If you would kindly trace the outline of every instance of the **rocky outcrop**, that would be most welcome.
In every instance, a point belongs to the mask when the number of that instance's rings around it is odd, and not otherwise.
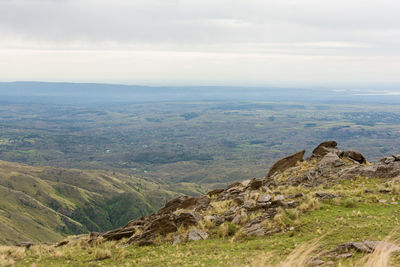
[[[344,156],[349,158],[361,164],[363,164],[367,163],[367,161],[365,157],[359,152],[358,151],[350,150],[351,151],[346,151],[344,154]]]
[[[325,154],[319,162],[319,166],[326,166],[339,167],[345,165],[345,163],[336,153],[330,152],[326,154]]]
[[[329,141],[320,144],[313,152],[312,156],[301,164],[296,164],[303,160],[304,150],[282,159],[273,165],[266,179],[254,179],[233,183],[226,188],[215,189],[203,196],[192,197],[184,196],[170,200],[157,213],[129,222],[124,226],[102,234],[90,235],[90,242],[101,236],[106,240],[120,240],[124,238],[128,239],[127,243],[141,246],[152,244],[157,240],[167,240],[175,244],[188,241],[194,241],[206,239],[219,227],[238,228],[247,236],[262,236],[280,231],[290,230],[288,225],[282,223],[278,226],[273,224],[274,218],[279,211],[296,208],[304,203],[310,197],[309,193],[298,192],[289,194],[280,188],[295,187],[299,189],[308,188],[305,192],[312,190],[312,196],[315,200],[324,201],[343,196],[320,190],[312,189],[318,186],[324,187],[341,179],[352,179],[358,176],[385,178],[391,178],[400,176],[400,156],[386,157],[379,162],[367,165],[365,157],[360,153],[352,150],[345,152],[338,150],[336,141]],[[341,248],[361,248],[368,247],[371,251],[372,241],[367,241],[363,243],[355,242],[343,244]],[[211,225],[213,230],[209,231],[206,225]],[[380,193],[387,193],[381,189]],[[285,175],[280,175],[283,171]],[[268,229],[264,225],[269,225]]]
[[[267,177],[270,177],[277,172],[282,172],[291,167],[293,167],[298,163],[296,162],[302,161],[305,153],[305,150],[301,150],[303,151],[300,151],[291,155],[281,159],[274,164],[270,169],[267,175]]]
[[[334,257],[339,259],[352,257],[354,252],[365,253],[372,253],[377,250],[382,252],[389,253],[400,252],[400,247],[392,243],[383,241],[373,241],[365,240],[367,241],[353,242],[355,241],[343,243],[335,248],[322,254],[321,256],[329,256]]]
[[[369,165],[359,165],[351,166],[343,170],[339,173],[339,177],[345,179],[350,179],[354,178],[358,176],[364,177],[379,178],[393,178],[400,175],[400,161],[392,160],[387,158],[383,158],[380,162]]]
[[[337,142],[335,141],[325,141],[317,146],[312,152],[312,157],[322,157],[326,155],[327,153],[335,151],[334,152],[338,151],[337,150]]]

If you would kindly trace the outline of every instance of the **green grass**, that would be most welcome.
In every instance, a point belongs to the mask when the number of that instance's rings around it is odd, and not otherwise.
[[[28,251],[23,259],[17,262],[16,266],[29,266],[34,263],[38,266],[167,266],[224,266],[228,263],[234,266],[250,265],[257,259],[268,256],[268,262],[279,262],[285,257],[297,246],[320,238],[317,248],[319,252],[329,250],[344,242],[370,240],[382,240],[389,236],[395,240],[400,240],[400,234],[398,230],[400,226],[400,205],[384,204],[375,201],[375,198],[382,199],[398,200],[400,197],[399,193],[381,194],[376,192],[367,194],[362,193],[357,189],[367,187],[375,190],[387,180],[359,178],[353,181],[344,181],[340,184],[336,184],[329,190],[336,190],[344,197],[321,202],[320,208],[302,215],[298,218],[286,219],[287,226],[294,225],[294,230],[271,235],[265,237],[233,241],[231,237],[227,238],[215,237],[208,240],[192,242],[175,246],[167,243],[146,247],[126,246],[121,242],[99,242],[91,246],[84,241],[75,241],[62,248],[54,248],[49,252],[34,253],[34,250]],[[111,252],[111,258],[103,260],[96,260],[96,254],[97,250],[106,250]],[[344,266],[354,265],[356,260],[361,258],[363,254],[356,254],[354,258],[343,261]],[[349,199],[355,199],[355,205],[345,205]],[[400,264],[397,254],[393,259],[395,263]]]
[[[0,223],[0,244],[13,244],[25,241],[46,242],[55,242],[68,235],[82,233],[90,231],[106,231],[123,225],[130,220],[152,213],[162,206],[166,201],[183,194],[192,195],[203,193],[207,190],[203,187],[187,183],[172,185],[161,185],[136,177],[116,172],[53,168],[55,167],[35,167],[22,164],[0,161]]]

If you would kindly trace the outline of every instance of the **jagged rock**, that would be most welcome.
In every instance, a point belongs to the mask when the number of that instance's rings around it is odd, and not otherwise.
[[[357,162],[361,164],[363,164],[367,163],[366,159],[361,153],[357,151],[349,150],[344,153],[344,156],[356,161]]]
[[[186,196],[182,196],[174,199],[166,203],[165,207],[159,210],[157,214],[163,214],[175,211],[175,210],[180,209],[196,208],[198,210],[207,208],[209,203],[210,203],[210,199],[206,196],[190,197]]]
[[[243,205],[242,207],[248,210],[252,210],[255,206],[255,204],[253,200],[246,200]]]
[[[225,212],[223,219],[224,217],[224,221],[226,221],[231,222],[234,218],[236,216],[235,212],[231,211],[227,211],[229,212]]]
[[[188,241],[191,241],[204,240],[208,238],[208,234],[207,233],[200,230],[196,228],[195,228],[191,230],[190,230],[188,234]]]
[[[237,215],[233,218],[232,223],[239,225],[243,223],[247,218],[247,216],[246,212],[242,211],[241,210],[240,214],[235,214]]]
[[[178,215],[174,220],[175,223],[178,227],[182,225],[185,226],[187,226],[196,225],[199,220],[193,213],[182,213]]]
[[[330,194],[323,191],[317,191],[316,193],[315,191],[315,196],[321,199],[327,199],[333,198],[337,197],[333,194]]]
[[[395,161],[387,164],[382,162],[375,163],[369,166],[365,165],[359,165],[350,167],[345,169],[338,174],[340,178],[348,179],[352,179],[357,176],[376,178],[393,178],[400,175],[400,161]]]
[[[261,223],[259,224],[255,224],[246,229],[246,232],[247,236],[259,236],[257,237],[265,236],[266,232],[264,228]]]
[[[243,191],[239,189],[234,187],[235,188],[231,188],[227,190],[226,189],[227,194],[232,195],[237,195],[241,193]]]
[[[341,158],[340,160],[339,156],[335,153],[330,152],[323,156],[323,158],[319,161],[318,165],[321,167],[328,166],[339,167],[345,165],[345,163]]]
[[[262,180],[258,179],[254,179],[256,178],[253,179],[249,182],[248,187],[249,187],[253,190],[255,190],[259,189],[262,185]]]
[[[226,188],[226,190],[230,189],[234,187],[240,186],[243,184],[239,182],[235,182],[231,184]]]
[[[251,181],[252,180],[245,180],[241,182],[241,186],[242,185],[245,187],[247,187]]]
[[[121,240],[119,239],[130,237],[136,233],[137,227],[133,226],[131,227],[124,228],[126,227],[124,227],[118,228],[114,230],[106,232],[103,234],[102,235],[105,240]]]
[[[225,189],[221,189],[222,188],[218,189],[215,189],[207,193],[207,195],[211,197],[215,195],[217,195],[223,192]]]
[[[335,141],[325,141],[318,145],[312,152],[312,157],[322,157],[326,155],[328,153],[337,150],[337,142]]]
[[[303,160],[303,157],[305,153],[305,150],[301,150],[303,151],[300,151],[291,155],[281,159],[274,164],[270,169],[267,175],[267,177],[270,177],[277,172],[281,172],[287,169],[296,165],[297,163],[298,162]]]
[[[263,194],[259,195],[259,196],[257,200],[258,203],[266,203],[270,201],[271,201],[272,197],[270,195],[266,194]]]
[[[390,157],[385,157],[380,160],[380,162],[387,164],[388,164],[392,163],[396,161],[400,161],[400,155],[393,155]]]

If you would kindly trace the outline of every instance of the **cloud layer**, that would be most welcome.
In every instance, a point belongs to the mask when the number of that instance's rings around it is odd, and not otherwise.
[[[400,19],[398,15],[400,4],[393,0],[346,0],[305,0],[301,1],[289,0],[201,0],[108,0],[0,0],[0,67],[5,70],[0,73],[0,80],[50,80],[166,83],[242,83],[261,84],[265,83],[306,82],[328,83],[339,82],[396,82],[400,80],[395,70],[400,67]]]

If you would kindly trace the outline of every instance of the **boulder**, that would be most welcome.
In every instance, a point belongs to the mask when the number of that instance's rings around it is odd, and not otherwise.
[[[188,226],[195,225],[198,223],[199,219],[192,213],[182,213],[178,215],[177,215],[175,219],[174,220],[175,223],[178,227],[182,225],[186,227]]]
[[[114,230],[106,232],[103,234],[102,235],[104,239],[108,241],[111,240],[121,240],[119,239],[130,237],[135,234],[137,228],[133,226],[134,227],[122,228],[118,228]]]
[[[352,150],[351,150],[344,152],[344,156],[349,158],[361,164],[363,164],[367,163],[366,159],[360,152]]]
[[[196,228],[194,228],[188,232],[188,235],[187,240],[190,241],[204,240],[208,238],[208,234],[207,233]]]
[[[270,177],[277,172],[282,172],[291,167],[294,167],[297,163],[298,162],[303,160],[303,157],[305,153],[305,150],[301,150],[303,151],[300,151],[291,155],[281,159],[274,164],[270,169],[267,175],[267,177]]]
[[[374,178],[393,178],[400,175],[400,161],[394,161],[387,164],[383,162],[380,162],[369,165],[359,165],[350,167],[343,170],[338,174],[340,178],[348,179],[352,179],[358,176]]]
[[[264,228],[260,222],[259,224],[255,224],[246,229],[246,235],[250,237],[251,236],[255,236],[260,237],[265,236],[266,233]]]
[[[207,195],[211,197],[215,195],[218,195],[224,191],[226,189],[220,188],[219,189],[215,189],[207,193]]]
[[[330,152],[323,156],[323,158],[318,162],[319,167],[331,166],[332,167],[339,167],[345,165],[345,163],[341,158],[340,160],[339,156],[335,153]]]
[[[336,150],[337,152],[337,142],[335,141],[325,141],[317,146],[312,152],[312,157],[322,157],[326,155],[328,153]]]
[[[263,182],[262,181],[261,179],[254,179],[256,178],[253,179],[249,182],[248,187],[252,189],[252,190],[256,190],[260,188],[261,187]]]

